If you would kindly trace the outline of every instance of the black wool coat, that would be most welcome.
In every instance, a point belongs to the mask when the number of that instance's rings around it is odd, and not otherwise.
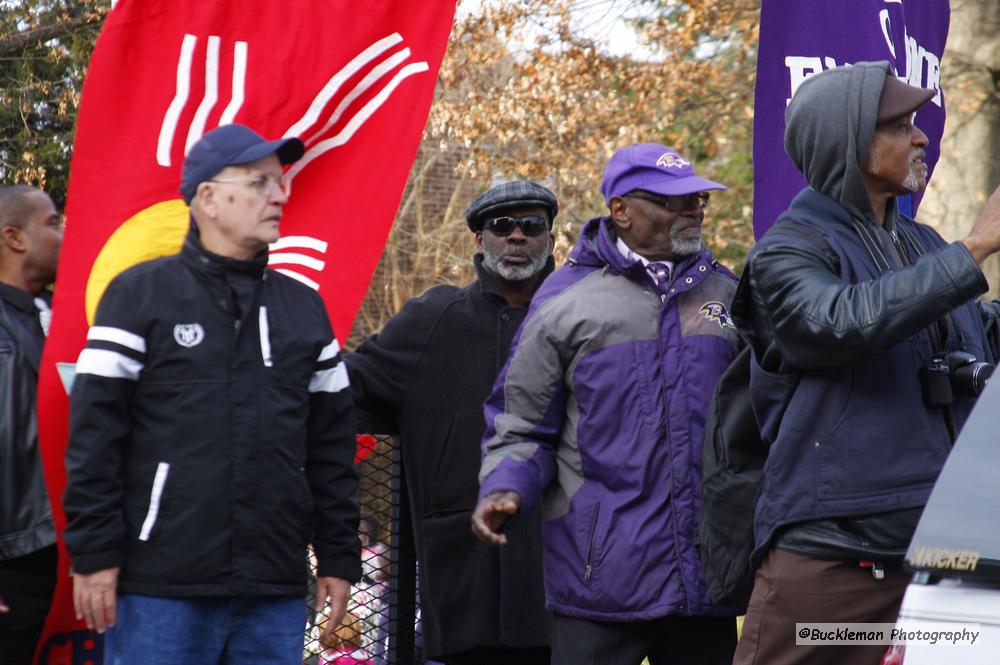
[[[550,624],[544,605],[541,557],[540,517],[537,511],[516,521],[508,533],[508,544],[500,548],[479,542],[471,532],[471,514],[477,502],[480,447],[485,428],[482,405],[507,358],[510,343],[528,308],[508,306],[477,254],[475,262],[479,279],[463,288],[440,285],[411,300],[376,334],[364,341],[355,352],[345,356],[356,405],[400,439],[405,474],[410,497],[420,572],[422,621],[426,652],[431,658],[484,646],[533,647],[549,645]],[[552,271],[551,258],[542,276]]]

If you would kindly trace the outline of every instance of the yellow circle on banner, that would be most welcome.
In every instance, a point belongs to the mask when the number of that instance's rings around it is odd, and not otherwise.
[[[94,263],[86,286],[85,307],[88,324],[92,326],[99,302],[110,282],[123,271],[141,262],[176,253],[180,250],[189,226],[189,208],[180,198],[154,204],[132,216],[117,228],[102,248]]]

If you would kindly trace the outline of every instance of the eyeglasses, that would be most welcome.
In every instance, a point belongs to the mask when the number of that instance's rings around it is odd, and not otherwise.
[[[505,237],[511,234],[516,226],[520,226],[523,234],[528,237],[538,236],[549,231],[548,221],[545,216],[537,215],[529,215],[521,217],[502,216],[489,219],[485,222],[484,229],[498,236]]]
[[[694,209],[704,209],[708,207],[710,199],[710,195],[706,192],[682,195],[672,195],[660,196],[640,191],[633,191],[624,196],[631,198],[636,198],[652,202],[662,206],[671,212],[677,212]]]
[[[259,195],[264,196],[272,190],[272,188],[276,188],[287,197],[290,192],[290,184],[282,177],[271,174],[263,174],[254,177],[223,179],[213,179],[206,181],[221,184],[238,184],[242,183],[249,184],[252,189]]]

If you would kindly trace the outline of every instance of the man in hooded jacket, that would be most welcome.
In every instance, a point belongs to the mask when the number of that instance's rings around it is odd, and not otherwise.
[[[981,361],[996,362],[983,322],[995,316],[994,307],[974,300],[989,288],[978,264],[1000,248],[1000,190],[994,192],[973,231],[963,241],[947,244],[935,231],[900,214],[895,197],[919,191],[926,185],[925,134],[913,124],[914,113],[935,93],[898,82],[886,61],[828,70],[804,82],[786,112],[785,150],[809,182],[751,253],[733,305],[733,318],[752,345],[751,397],[763,438],[770,446],[762,490],[756,509],[754,563],[759,564],[735,664],[785,665],[793,663],[879,663],[885,645],[832,646],[796,644],[796,622],[894,622],[908,578],[900,565],[922,508],[954,440],[974,402],[973,386],[955,384],[950,400],[929,377],[935,356],[963,351]]]

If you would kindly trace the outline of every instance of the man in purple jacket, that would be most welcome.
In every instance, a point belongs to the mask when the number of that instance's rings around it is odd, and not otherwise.
[[[485,409],[486,425],[479,503],[473,515],[473,530],[485,541],[504,545],[507,520],[542,501],[546,607],[553,612],[553,664],[638,665],[646,655],[652,663],[729,664],[736,644],[735,611],[713,606],[708,599],[694,542],[700,485],[700,464],[705,414],[714,386],[741,344],[727,310],[737,283],[732,273],[713,261],[700,236],[709,191],[726,188],[696,175],[689,161],[670,148],[646,142],[617,150],[606,167],[602,189],[610,215],[588,221],[565,266],[551,275],[537,292]]]

